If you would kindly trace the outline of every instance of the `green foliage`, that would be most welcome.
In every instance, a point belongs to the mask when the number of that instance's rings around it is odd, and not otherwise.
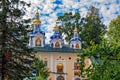
[[[2,74],[2,80],[6,80],[5,79],[8,75],[8,80],[20,80],[27,76],[31,76],[32,75],[31,72],[33,68],[32,61],[33,63],[33,56],[32,58],[31,53],[32,49],[29,49],[27,45],[29,40],[28,39],[27,32],[28,34],[27,28],[29,27],[28,22],[29,24],[29,20],[26,20],[22,19],[25,13],[25,7],[23,6],[29,6],[29,4],[24,2],[25,1],[17,0],[1,0],[0,3],[0,35],[0,53],[1,51],[0,55],[2,59],[1,60],[2,69],[0,70]]]
[[[79,13],[75,13],[74,15],[70,12],[71,13],[66,13],[62,16],[60,16],[59,15],[58,20],[62,25],[60,25],[60,29],[61,33],[64,33],[62,34],[66,35],[65,40],[68,41],[70,40],[73,35],[73,31],[75,27],[76,26],[78,30],[78,32],[79,38],[80,36],[83,42],[83,47],[85,48],[89,46],[90,46],[90,41],[92,41],[96,44],[100,44],[101,42],[101,36],[104,36],[106,30],[104,29],[106,29],[105,25],[101,22],[101,20],[99,16],[99,12],[98,9],[94,8],[96,7],[91,7],[89,12],[85,18],[81,18],[80,14]]]
[[[37,58],[35,58],[34,65],[35,63],[35,67],[37,71],[37,72],[36,76],[40,76],[40,78],[45,79],[47,79],[49,75],[49,70],[48,69],[42,60],[40,60]]]
[[[93,41],[90,42],[90,46],[85,49],[84,48],[84,52],[79,54],[79,55],[81,58],[81,64],[83,67],[80,69],[84,72],[81,74],[86,73],[87,73],[87,76],[89,80],[119,80],[120,78],[119,73],[120,75],[120,51],[119,36],[119,23],[120,17],[119,15],[117,19],[111,21],[108,32],[107,33],[107,39],[103,39],[102,37],[102,42],[101,44],[97,44]],[[84,60],[85,57],[89,57],[91,59],[92,63],[90,67],[86,69],[82,68],[84,67]]]
[[[83,44],[84,49],[85,48],[90,46],[90,43],[91,41],[95,43],[96,44],[100,44],[101,42],[101,36],[103,36],[105,32],[105,26],[101,21],[100,17],[99,16],[99,10],[92,6],[89,11],[87,15],[83,20],[82,28],[80,37],[82,38]]]
[[[91,59],[92,63],[90,67],[86,69],[82,68],[83,73],[86,72],[87,74],[88,80],[119,80],[120,78],[119,74],[120,72],[120,55],[119,57],[120,53],[120,45],[110,44],[105,40],[104,40],[102,44],[90,44],[92,45],[88,48],[84,50],[84,53],[80,53],[79,55],[81,58],[81,65],[85,65],[83,64],[82,64],[84,60],[85,57],[89,57]]]
[[[107,36],[110,42],[119,43],[120,41],[120,14],[116,19],[111,21],[109,27],[109,29],[107,33]]]
[[[73,35],[73,31],[75,28],[75,27],[79,30],[77,31],[81,31],[81,23],[83,22],[80,21],[81,17],[79,13],[76,12],[74,15],[70,12],[71,13],[66,13],[62,16],[60,16],[58,17],[58,21],[61,23],[60,28],[60,32],[65,35],[66,35],[65,40],[68,41],[70,40]],[[77,33],[80,34],[80,32]]]

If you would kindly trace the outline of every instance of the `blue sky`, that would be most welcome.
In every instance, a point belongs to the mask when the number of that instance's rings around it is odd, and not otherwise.
[[[27,8],[27,13],[25,17],[33,18],[35,17],[35,13],[37,9],[39,10],[40,14],[40,20],[42,21],[41,25],[42,31],[43,29],[46,33],[46,37],[48,38],[46,42],[49,42],[49,38],[52,34],[53,32],[53,28],[55,25],[57,18],[57,17],[62,15],[66,12],[72,12],[74,14],[75,12],[79,12],[83,18],[84,17],[85,17],[89,8],[91,5],[94,6],[99,9],[100,15],[101,16],[103,17],[102,20],[104,24],[108,26],[110,21],[113,19],[115,19],[119,14],[120,16],[120,0],[23,0],[31,3],[31,7]]]

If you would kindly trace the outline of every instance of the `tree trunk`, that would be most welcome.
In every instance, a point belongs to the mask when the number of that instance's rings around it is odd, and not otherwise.
[[[5,59],[5,55],[7,51],[6,42],[6,36],[7,28],[6,27],[5,16],[4,19],[2,23],[1,22],[2,32],[2,36],[1,34],[2,39],[1,42],[2,42],[1,46],[2,58],[2,70],[1,68],[2,72],[1,70],[2,74],[2,80],[7,80],[5,79],[6,71],[6,63],[7,63]]]

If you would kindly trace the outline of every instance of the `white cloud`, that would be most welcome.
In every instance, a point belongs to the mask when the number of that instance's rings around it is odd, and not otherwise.
[[[51,34],[54,34],[52,33],[46,33],[46,39],[45,40],[46,44],[49,44]]]
[[[43,6],[42,14],[43,13],[51,13],[53,11],[54,5],[52,4],[47,4]]]
[[[69,8],[73,6],[74,5],[74,1],[70,0],[69,1],[67,0],[63,0],[63,5],[67,8]]]
[[[85,17],[86,16],[88,11],[87,10],[87,9],[83,7],[83,8],[80,9],[81,12],[80,13],[82,17]]]
[[[110,21],[106,20],[103,22],[105,25],[109,25]]]
[[[118,14],[115,14],[115,13],[117,10],[120,14],[120,4],[116,4],[116,0],[82,0],[79,2],[74,2],[78,0],[61,0],[63,4],[61,5],[54,4],[52,3],[56,0],[25,0],[23,1],[30,2],[31,2],[31,7],[27,8],[27,13],[25,17],[23,18],[29,18],[27,17],[31,18],[35,17],[35,12],[37,9],[37,7],[39,7],[42,9],[38,11],[43,14],[49,14],[49,16],[40,16],[41,22],[42,20],[42,24],[43,26],[46,20],[49,24],[45,25],[47,30],[46,37],[47,37],[46,41],[47,40],[46,42],[49,42],[49,39],[48,39],[53,32],[53,27],[55,26],[57,18],[57,15],[56,14],[61,12],[66,13],[64,12],[69,12],[69,10],[70,8],[79,9],[80,11],[81,16],[84,17],[86,16],[88,8],[92,5],[98,8],[99,8],[100,13],[103,15],[103,23],[108,26],[110,21],[115,18],[116,18]],[[60,9],[55,10],[57,11],[52,10],[57,6],[61,7],[60,8]],[[72,11],[73,13],[75,12],[73,11]]]

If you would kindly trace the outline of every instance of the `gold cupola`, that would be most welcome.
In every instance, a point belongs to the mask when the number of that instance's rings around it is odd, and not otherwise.
[[[34,19],[33,24],[40,24],[42,22],[38,19]]]
[[[59,30],[59,26],[56,24],[54,28],[54,32],[56,30]]]
[[[39,15],[38,9],[36,12],[36,19],[34,19],[33,24],[40,24],[41,22],[38,17]]]
[[[77,33],[78,31],[76,27],[75,26],[74,33]]]

